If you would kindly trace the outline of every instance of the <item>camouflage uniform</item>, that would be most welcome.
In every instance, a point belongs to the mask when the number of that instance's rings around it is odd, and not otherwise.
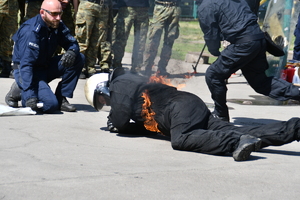
[[[11,71],[12,52],[13,48],[13,42],[11,39],[12,35],[17,31],[18,27],[17,18],[18,20],[18,11],[19,9],[17,0],[0,0],[0,50],[1,68],[2,70],[0,76],[3,77],[8,77]]]
[[[75,32],[80,48],[81,53],[85,54],[86,60],[86,65],[84,73],[89,76],[97,72],[96,71],[95,65],[98,58],[100,67],[102,71],[108,71],[110,67],[111,63],[110,56],[106,56],[110,53],[110,47],[105,46],[109,49],[105,51],[107,54],[103,55],[99,55],[103,52],[99,49],[104,47],[104,43],[103,42],[107,41],[107,36],[109,16],[110,10],[109,6],[111,6],[111,0],[82,0],[79,5],[79,6],[76,18],[76,23]]]
[[[145,44],[146,42],[149,23],[148,9],[149,9],[149,0],[136,0],[136,2],[127,3],[128,6],[123,7],[119,6],[116,25],[115,36],[115,40],[112,46],[113,48],[114,55],[113,68],[122,67],[122,64],[121,64],[130,31],[133,24],[134,26],[134,40],[132,56],[132,65],[131,72],[139,72],[142,66],[143,62],[143,55],[145,48]]]
[[[109,42],[110,40],[112,45],[115,41],[116,36],[115,38],[116,27],[118,11],[117,2],[119,0],[112,0],[112,19],[109,25],[111,25],[108,27],[110,27],[108,35]],[[111,52],[112,57],[114,57],[113,50]]]
[[[149,34],[149,43],[145,55],[145,64],[144,62],[145,67],[146,75],[150,75],[152,67],[154,64],[154,60],[157,54],[158,49],[162,33],[164,30],[164,40],[159,62],[158,63],[158,72],[163,75],[167,75],[166,68],[168,64],[170,57],[171,57],[172,49],[175,39],[177,39],[179,35],[179,18],[181,13],[181,9],[179,6],[181,0],[165,0],[163,1],[156,1],[155,4],[153,16],[153,20],[151,24],[151,28]]]
[[[115,5],[117,0],[112,0],[111,3],[111,5],[109,7],[109,15],[107,29],[107,34],[106,41],[102,41],[100,45],[101,45],[99,51],[98,58],[100,58],[103,60],[106,60],[109,64],[110,67],[112,64],[113,53],[112,48],[113,31],[114,27],[114,17],[116,14],[116,10]],[[100,60],[98,59],[98,65]],[[104,70],[106,70],[105,67]]]

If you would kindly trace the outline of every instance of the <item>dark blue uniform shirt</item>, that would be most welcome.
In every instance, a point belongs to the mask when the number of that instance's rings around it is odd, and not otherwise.
[[[14,42],[15,42],[14,46],[13,59],[12,59],[15,64],[19,64],[19,72],[22,84],[22,89],[26,91],[32,87],[33,71],[36,70],[41,70],[47,67],[56,50],[58,45],[67,50],[72,48],[75,52],[77,56],[79,52],[79,47],[77,42],[75,38],[70,34],[70,31],[61,21],[58,28],[56,29],[49,28],[43,20],[39,14],[23,23],[22,25],[13,37]]]

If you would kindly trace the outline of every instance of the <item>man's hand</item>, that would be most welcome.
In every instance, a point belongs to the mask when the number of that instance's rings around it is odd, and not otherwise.
[[[69,67],[73,66],[73,65],[75,61],[76,55],[74,51],[72,50],[68,50],[66,53],[65,52],[61,58],[61,64],[65,67]]]
[[[108,119],[107,124],[108,129],[111,133],[112,132],[118,133],[119,132],[117,128],[113,126],[112,122]]]

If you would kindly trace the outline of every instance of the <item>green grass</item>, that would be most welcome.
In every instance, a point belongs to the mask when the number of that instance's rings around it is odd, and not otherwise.
[[[185,22],[180,22],[180,33],[178,38],[175,42],[173,48],[172,54],[172,58],[180,60],[184,60],[187,53],[190,52],[199,52],[202,50],[204,43],[203,34],[200,28],[199,23],[198,21],[193,21],[187,22],[183,21]]]

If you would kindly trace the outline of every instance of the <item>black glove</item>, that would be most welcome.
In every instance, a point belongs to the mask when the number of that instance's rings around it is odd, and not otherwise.
[[[34,97],[35,98],[30,98],[25,102],[25,106],[28,107],[30,107],[32,110],[37,111],[38,109],[37,105],[38,101],[38,99]]]
[[[107,124],[108,129],[110,132],[114,132],[118,133],[119,132],[117,128],[113,126],[112,122],[108,119]]]
[[[219,49],[215,48],[208,48],[209,52],[214,56],[219,56],[220,54],[220,53]]]
[[[217,56],[217,58],[220,54],[220,51],[218,50],[214,50],[216,51],[210,51],[210,52],[213,56]]]
[[[65,52],[61,58],[61,64],[65,67],[70,67],[74,64],[76,56],[75,52],[73,51],[75,50],[67,50],[66,53]]]
[[[206,41],[207,47],[208,47],[208,51],[213,55],[215,56],[219,56],[220,55],[220,51],[219,51],[221,43],[219,42],[221,41],[215,40],[208,40],[210,41]]]

